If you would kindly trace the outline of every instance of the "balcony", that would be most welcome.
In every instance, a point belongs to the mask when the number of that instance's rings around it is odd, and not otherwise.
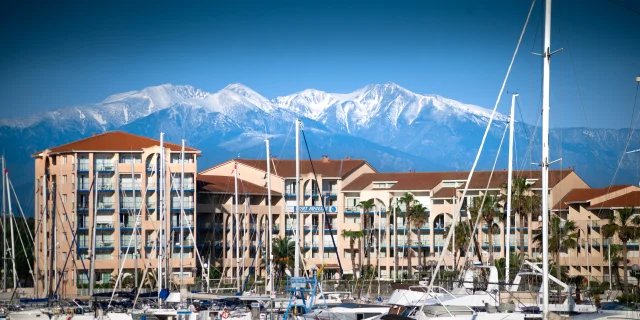
[[[78,203],[77,208],[76,208],[78,212],[87,212],[89,211],[89,207],[88,203]]]
[[[91,185],[87,182],[78,182],[77,187],[78,192],[89,192],[90,188],[91,190]]]
[[[80,239],[76,241],[76,245],[79,251],[80,250],[87,250],[89,246],[89,242],[88,239]]]
[[[119,185],[120,190],[128,191],[139,190],[137,191],[141,190],[142,184],[143,183],[138,182],[134,183],[128,182],[122,183],[122,181]]]
[[[188,210],[192,210],[194,209],[194,205],[193,201],[183,201],[183,208],[181,209]],[[171,210],[176,211],[177,211],[181,210],[179,201],[178,203],[172,202],[171,205]]]
[[[111,163],[105,162],[101,162],[103,163],[96,163],[95,166],[95,170],[97,170],[99,172],[114,172],[115,170],[115,165],[112,161]]]
[[[147,182],[146,186],[146,190],[149,191],[153,191],[158,190],[156,189],[157,185],[155,182]]]
[[[114,188],[113,184],[98,184],[97,188],[98,192],[114,192],[115,189]]]
[[[120,224],[119,222],[120,229],[133,229],[135,225],[135,220],[131,220],[127,221],[120,221]],[[137,229],[141,229],[141,225],[138,221],[137,228]]]
[[[421,239],[421,240],[419,243],[417,240],[413,240],[412,243],[412,248],[417,248],[419,244],[421,248],[429,247],[430,243],[430,240],[428,239]]]
[[[113,250],[114,248],[114,243],[113,239],[104,239],[100,240],[97,240],[96,243],[96,250]]]
[[[493,247],[494,249],[502,247],[501,246],[500,241],[493,241]],[[489,242],[487,241],[483,241],[482,248],[484,249],[488,248],[489,244]]]
[[[147,210],[155,210],[157,207],[156,203],[154,202],[147,202],[146,205]]]
[[[185,218],[187,219],[183,219],[183,223],[182,225],[183,229],[193,229],[194,223],[193,219],[191,219]],[[180,220],[178,219],[172,219],[171,222],[171,228],[175,230],[177,229],[178,231],[180,228]]]
[[[106,231],[110,231],[114,230],[114,223],[112,222],[97,222],[96,225],[96,230]]]
[[[77,221],[77,230],[88,230],[89,226],[89,220],[87,219],[81,219]]]
[[[112,202],[98,202],[98,211],[113,211],[114,209],[114,203]]]
[[[187,247],[192,247],[194,246],[194,242],[190,239],[186,239],[182,241],[175,241],[174,244],[174,248],[180,248],[180,246]]]
[[[89,170],[89,163],[78,163],[78,167],[77,171],[80,172],[88,172]]]
[[[141,208],[142,202],[140,201],[136,201],[135,203],[132,201],[127,201],[125,202],[120,202],[120,211],[126,211],[124,212],[131,210],[138,210]]]
[[[185,181],[183,187],[185,191],[193,191],[194,189],[194,183]],[[181,190],[180,181],[172,181],[172,187],[171,187],[173,191],[179,191]]]
[[[138,246],[134,245],[137,243],[135,241],[130,241],[127,239],[120,241],[120,246],[121,248],[126,250],[128,247],[130,250],[137,247],[139,249],[142,245],[142,241],[139,239],[138,238],[137,245]]]
[[[304,225],[304,230],[305,232],[314,231],[314,232],[318,230],[318,225]],[[289,229],[288,227],[287,229]]]
[[[326,248],[334,248],[334,245],[332,241],[328,240],[327,241],[323,241],[323,246]],[[335,239],[336,243],[335,245],[337,246],[338,245],[339,239]]]

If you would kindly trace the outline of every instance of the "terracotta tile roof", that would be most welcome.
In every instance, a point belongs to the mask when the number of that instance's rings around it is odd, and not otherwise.
[[[148,148],[154,146],[159,146],[160,142],[157,140],[120,131],[112,131],[100,134],[49,149],[53,153],[59,153],[83,151],[142,151],[143,148]],[[176,144],[165,142],[164,145],[173,151],[181,151],[181,146]],[[185,151],[195,152],[199,152],[199,150],[185,146]]]
[[[573,189],[568,193],[553,207],[552,211],[561,211],[569,209],[569,203],[588,203],[592,199],[602,196],[610,192],[618,191],[631,186],[632,185],[614,185],[609,187],[599,188],[585,188]]]
[[[231,194],[235,193],[235,185],[234,178],[230,176],[204,175],[198,175],[197,178],[198,184],[204,189],[216,193],[227,194]],[[257,185],[242,179],[238,179],[238,190],[239,194],[253,194],[266,195],[268,189],[265,187]],[[272,190],[272,195],[282,195],[279,192]]]
[[[316,174],[326,177],[337,177],[344,178],[361,166],[369,164],[365,160],[357,159],[348,159],[332,160],[312,160]],[[295,160],[287,160],[273,159],[273,163],[271,168],[271,172],[281,177],[295,177],[296,167]],[[244,159],[234,159],[239,163],[256,168],[263,171],[267,171],[266,160]],[[309,160],[301,160],[300,167],[301,174],[311,173],[312,169]]]
[[[380,173],[364,174],[357,178],[347,186],[343,187],[343,190],[357,191],[365,188],[375,181],[397,181],[397,183],[387,190],[431,190],[444,180],[452,180],[465,181],[468,176],[469,172],[402,172],[400,173]],[[469,189],[482,189],[486,188],[491,172],[489,171],[476,171],[469,185]],[[500,189],[507,181],[507,170],[494,171],[489,188],[492,189]],[[528,179],[537,179],[532,186],[534,188],[540,188],[541,184],[541,170],[527,170],[525,171],[514,172],[514,177],[522,176]],[[574,170],[551,170],[549,173],[549,186],[553,187],[573,171]]]
[[[442,188],[432,195],[432,198],[453,198],[455,195],[456,197],[457,190],[461,190],[459,188],[447,187],[446,188]]]
[[[611,199],[595,204],[588,209],[611,208],[615,208],[636,207],[640,207],[640,191],[634,191],[622,195],[615,198]]]

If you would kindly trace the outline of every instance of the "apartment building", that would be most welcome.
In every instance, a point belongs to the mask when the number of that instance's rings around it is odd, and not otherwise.
[[[623,245],[617,235],[611,238],[605,238],[602,233],[602,227],[611,222],[612,215],[617,215],[618,210],[631,207],[640,208],[640,188],[632,185],[616,185],[603,188],[577,188],[569,191],[551,210],[562,219],[574,221],[577,227],[577,247],[563,250],[560,254],[561,265],[569,266],[569,275],[590,275],[592,280],[611,282],[610,274],[614,277],[618,276],[622,277],[623,272],[621,263],[617,269],[614,265],[610,270],[608,255],[608,249],[610,245]],[[633,239],[626,244],[628,252],[626,257],[630,271],[633,264],[640,264],[639,240]],[[620,258],[624,259],[622,252],[618,252]],[[633,277],[628,278],[633,281]],[[638,209],[636,213],[640,213]]]
[[[195,228],[194,211],[196,198],[195,180],[199,150],[185,147],[184,182],[182,178],[181,145],[163,143],[166,162],[164,205],[160,196],[160,154],[162,149],[159,141],[122,132],[115,131],[96,135],[34,154],[37,192],[35,202],[37,222],[36,245],[38,259],[35,267],[37,276],[37,290],[40,295],[56,292],[62,296],[86,295],[89,281],[90,254],[95,253],[95,288],[113,286],[120,266],[124,264],[123,274],[134,275],[134,266],[138,267],[140,278],[145,266],[157,268],[157,239],[162,213],[166,217],[164,227],[171,249],[165,264],[173,278],[179,277],[180,247],[184,247],[183,264],[186,283],[193,283],[196,268],[194,232]],[[183,209],[185,219],[181,225],[179,216]],[[96,236],[95,249],[91,241],[94,231]],[[184,231],[182,240],[179,236],[181,227]],[[184,188],[184,197],[181,197],[181,184]]]
[[[198,243],[204,256],[210,259],[211,265],[222,272],[223,276],[230,280],[240,275],[247,275],[257,266],[264,266],[261,262],[264,257],[268,226],[267,177],[267,165],[271,165],[271,173],[273,228],[273,237],[294,237],[296,230],[295,222],[296,196],[296,166],[293,160],[273,159],[269,164],[264,160],[234,159],[200,172],[198,176],[199,194],[197,208],[198,232]],[[337,243],[341,242],[338,231],[341,217],[339,208],[344,207],[343,199],[340,195],[343,186],[350,183],[357,177],[363,174],[377,172],[367,161],[347,158],[334,160],[324,157],[318,160],[313,160],[313,169],[310,161],[302,161],[300,170],[301,202],[300,237],[302,246],[308,250],[304,255],[303,265],[308,269],[320,266],[325,262],[326,273],[334,273],[337,268],[336,256],[337,252],[331,239],[331,234]],[[323,219],[320,194],[324,195],[328,218],[328,224]],[[239,201],[236,210],[234,168],[237,168]],[[236,230],[234,222],[235,212],[239,212],[239,242],[235,241]],[[261,268],[255,268],[258,275],[265,276],[265,271]],[[236,252],[236,242],[239,248]]]
[[[323,276],[335,279],[340,263],[345,274],[358,273],[362,250],[357,243],[352,253],[349,241],[342,236],[344,230],[363,230],[363,210],[357,205],[362,201],[374,199],[374,222],[371,228],[374,240],[370,244],[371,264],[380,268],[380,277],[393,278],[396,264],[399,272],[408,274],[408,255],[413,256],[411,274],[425,268],[438,257],[444,246],[445,228],[451,223],[456,206],[461,200],[464,207],[476,197],[507,192],[501,188],[507,181],[507,171],[476,172],[470,183],[465,199],[460,198],[469,172],[423,172],[379,173],[364,160],[331,160],[327,157],[314,161],[319,189],[313,182],[314,176],[308,163],[302,162],[301,175],[302,194],[301,219],[302,226],[301,243],[303,247],[305,269],[323,266]],[[205,256],[211,257],[212,265],[223,271],[223,277],[233,278],[240,274],[246,275],[256,266],[263,266],[260,262],[265,255],[267,202],[266,197],[266,160],[237,159],[229,161],[204,171],[198,175],[199,189],[197,212],[199,245],[203,247]],[[295,161],[274,159],[271,164],[272,198],[274,221],[273,234],[280,237],[293,237],[295,226]],[[551,207],[572,189],[589,187],[573,170],[555,170],[550,173],[549,190]],[[408,191],[429,210],[429,222],[419,230],[406,228],[406,207],[397,200]],[[528,216],[524,226],[520,226],[517,219],[512,219],[510,247],[519,251],[517,240],[522,231],[525,236],[525,254],[536,257],[536,249],[528,244],[539,224],[536,218]],[[485,259],[490,254],[497,258],[504,256],[504,226],[500,226],[500,235],[494,235],[493,246],[488,246],[487,228],[483,227],[479,235]],[[240,217],[239,248],[241,260],[236,260],[234,214],[235,206],[234,193],[235,189],[234,166],[238,168],[239,177],[238,184],[239,193],[238,210]],[[534,193],[541,193],[540,171],[524,171],[515,174],[526,177]],[[328,221],[324,220],[320,195],[325,195]],[[422,250],[424,261],[417,262],[417,251]],[[453,257],[449,255],[444,261],[453,267]],[[414,241],[410,248],[406,247],[408,238]],[[255,268],[258,275],[264,275],[264,270]],[[396,244],[394,233],[396,229],[399,234]],[[352,266],[352,254],[357,264]],[[418,232],[422,241],[418,245]],[[388,210],[399,206],[400,210]],[[393,226],[394,216],[397,226]]]

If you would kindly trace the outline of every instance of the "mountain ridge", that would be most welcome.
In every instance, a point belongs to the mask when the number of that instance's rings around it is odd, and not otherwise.
[[[321,153],[336,158],[347,156],[364,158],[381,171],[399,171],[468,170],[475,157],[492,110],[433,94],[416,94],[390,81],[384,84],[372,84],[348,93],[330,93],[314,89],[308,89],[289,95],[268,99],[241,83],[231,84],[213,93],[190,86],[165,84],[111,95],[97,103],[56,109],[17,119],[0,119],[0,138],[11,168],[25,177],[25,186],[33,180],[32,153],[89,136],[94,133],[116,129],[156,138],[162,130],[168,141],[178,142],[184,138],[192,146],[203,150],[199,170],[240,154],[245,156],[264,157],[263,137],[271,135],[274,150],[282,150],[280,157],[293,156],[293,121],[302,118],[313,158]],[[594,186],[610,184],[630,132],[625,129],[560,128],[551,130],[551,153],[563,158],[563,167],[575,166],[578,174]],[[539,128],[516,121],[516,157],[522,167],[539,160]],[[505,115],[496,113],[478,169],[491,169],[509,118]],[[618,175],[620,182],[638,182],[635,167],[640,160],[625,156]],[[506,140],[500,152],[499,167],[506,168]],[[640,136],[637,131],[632,138],[631,146],[640,146]]]

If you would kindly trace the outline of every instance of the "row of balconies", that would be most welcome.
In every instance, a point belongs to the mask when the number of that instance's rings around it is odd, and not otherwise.
[[[131,183],[126,182],[124,183],[122,182],[118,184],[119,190],[124,191],[141,191],[143,183],[139,182]],[[112,183],[98,183],[97,188],[98,192],[111,192],[115,191],[114,184]],[[87,181],[82,181],[77,183],[77,190],[81,192],[88,192],[93,186]],[[191,181],[184,183],[184,188],[185,192],[190,192],[194,191],[195,184]],[[155,182],[148,182],[146,185],[146,191],[155,191],[157,187],[157,183]],[[173,191],[179,191],[181,187],[179,183],[170,185]]]
[[[96,240],[96,251],[101,249],[106,250],[114,250],[116,242],[113,238],[104,238]],[[193,247],[195,242],[191,239],[186,239],[182,241],[173,241],[174,248],[179,248],[181,245],[185,247]],[[82,239],[77,241],[77,247],[81,250],[87,250],[90,246],[90,241],[87,239]],[[126,239],[120,241],[120,247],[125,248],[129,247],[131,248],[136,247],[134,242]],[[148,239],[146,241],[146,247],[149,248],[153,246],[155,241]],[[137,245],[138,249],[142,247],[142,241],[138,240]]]

